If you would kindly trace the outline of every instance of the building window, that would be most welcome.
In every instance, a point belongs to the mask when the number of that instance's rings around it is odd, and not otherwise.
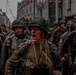
[[[26,15],[28,15],[28,9],[26,9]]]
[[[59,16],[61,19],[61,8],[59,8]]]
[[[71,11],[71,0],[68,0],[68,4],[67,11]]]
[[[30,7],[30,14],[32,11],[32,7]]]

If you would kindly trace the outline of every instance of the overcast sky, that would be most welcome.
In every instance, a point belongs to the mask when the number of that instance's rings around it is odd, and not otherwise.
[[[15,19],[14,18],[13,16],[15,16],[16,18],[17,14],[17,3],[21,1],[21,0],[7,0],[8,1],[9,1],[7,7],[7,15],[11,22]],[[0,10],[1,8],[3,12],[6,12],[6,0],[2,0],[0,0]],[[11,12],[12,10],[12,14],[11,16]]]

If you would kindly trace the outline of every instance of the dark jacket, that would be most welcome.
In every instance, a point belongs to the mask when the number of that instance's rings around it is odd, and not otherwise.
[[[68,50],[70,46],[71,57],[72,55],[72,61],[74,62],[75,57],[76,53],[76,31],[74,31],[70,33],[69,34],[64,41],[62,45],[61,55],[64,56],[66,54],[68,54]]]
[[[7,60],[13,53],[18,46],[18,45],[24,41],[25,41],[26,37],[25,39],[25,35],[24,38],[23,38],[18,39],[20,38],[16,37],[14,33],[11,34],[9,34],[6,38],[3,45],[1,55],[1,64],[0,68],[2,73],[4,73],[5,69],[5,65]]]
[[[65,33],[66,29],[61,30],[61,28],[59,28],[53,33],[53,37],[52,41],[58,48],[59,44],[59,41],[62,34]]]

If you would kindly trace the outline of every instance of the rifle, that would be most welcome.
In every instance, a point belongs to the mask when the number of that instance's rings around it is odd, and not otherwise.
[[[72,59],[70,50],[70,46],[68,49],[68,61],[69,65],[72,65]]]
[[[68,58],[69,70],[69,74],[71,75],[72,73],[72,59],[70,50],[70,46],[69,45],[68,52]]]

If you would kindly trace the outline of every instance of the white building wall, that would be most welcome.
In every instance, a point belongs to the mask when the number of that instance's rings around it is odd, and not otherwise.
[[[72,0],[72,14],[76,15],[76,0]]]
[[[30,18],[34,19],[33,18],[34,13],[33,15],[34,11],[34,3],[32,2],[26,5],[25,6],[25,10],[24,8],[25,12],[25,17],[29,19]],[[31,12],[30,10],[31,7]],[[28,9],[28,13],[27,11]]]
[[[76,0],[72,0],[71,5],[71,11],[67,11],[68,7],[68,2],[67,1],[69,0],[63,0],[63,17],[66,17],[76,15]]]
[[[48,2],[48,0],[46,0],[46,1],[43,6],[42,11],[42,17],[46,19],[47,20],[48,20],[49,16],[48,12],[49,14]],[[37,2],[35,2],[35,18],[41,17],[40,16],[40,12],[37,7]]]
[[[25,6],[23,7],[18,11],[19,17],[20,18],[24,17],[29,19],[32,18],[32,19],[40,17],[40,11],[38,11],[37,4],[38,2],[36,1],[34,6],[34,2],[28,3],[30,4],[25,4]],[[46,1],[43,6],[42,13],[42,17],[46,19],[47,21],[49,18],[49,10],[48,1],[50,0],[46,0]],[[31,13],[30,10],[30,6],[31,8]],[[22,11],[24,12],[19,12]],[[28,12],[27,13],[27,11],[28,11]]]
[[[49,9],[48,0],[47,0],[44,6],[43,13],[42,11],[43,17],[44,18],[47,20],[49,19]]]

